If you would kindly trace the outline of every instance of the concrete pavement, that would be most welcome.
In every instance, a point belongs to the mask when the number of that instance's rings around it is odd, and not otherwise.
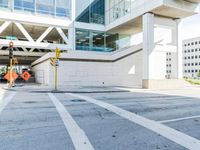
[[[198,95],[199,88],[192,88],[180,90],[145,90],[137,89],[115,90],[101,88],[100,92],[88,87],[87,92],[65,93],[51,93],[47,90],[34,85],[27,87],[15,88],[12,90],[0,90],[0,108],[3,108],[0,112],[0,149],[3,150],[64,150],[87,150],[91,149],[100,150],[152,150],[157,149],[170,150],[174,149],[178,150],[189,149],[199,150],[200,138],[200,99]]]

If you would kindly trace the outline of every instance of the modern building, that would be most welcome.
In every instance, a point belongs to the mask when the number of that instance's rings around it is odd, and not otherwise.
[[[92,86],[131,86],[149,88],[177,85],[181,84],[182,72],[182,49],[181,28],[181,19],[196,14],[200,0],[103,0],[9,0],[0,0],[0,43],[1,49],[0,53],[1,63],[7,63],[8,47],[10,41],[14,41],[14,54],[22,64],[31,64],[36,76],[37,82],[52,86],[53,84],[53,68],[50,64],[50,58],[55,56],[53,52],[57,47],[63,51],[60,61],[59,72],[59,86],[73,85]],[[175,59],[173,63],[173,74],[170,79],[166,79],[166,53],[170,53]],[[135,45],[138,33],[142,33],[143,41],[139,44]]]
[[[193,78],[197,78],[198,76],[199,71],[200,73],[200,38],[198,37],[199,38],[194,38],[186,40],[183,41],[183,76],[186,77]]]
[[[183,77],[192,78],[198,78],[198,75],[200,71],[200,38],[198,37],[199,38],[195,38],[183,40]],[[172,74],[174,70],[173,69],[173,65],[172,65],[174,61],[176,61],[175,57],[174,59],[171,53],[170,52],[166,54],[167,56],[167,60],[166,58],[167,63],[166,65],[167,69],[166,73],[168,78],[171,78]]]

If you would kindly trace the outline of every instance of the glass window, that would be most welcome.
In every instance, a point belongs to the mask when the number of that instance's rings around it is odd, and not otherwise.
[[[77,29],[76,32],[76,49],[79,50],[90,50],[90,46],[89,48],[90,42],[90,38],[89,31],[87,30]]]
[[[8,8],[8,0],[0,0],[0,7]]]
[[[105,35],[106,39],[105,37],[106,41],[106,47],[107,51],[112,51],[118,49],[117,41],[118,39],[118,34],[113,34],[109,33],[111,34],[108,33]]]
[[[135,1],[130,2],[132,1],[130,0],[109,0],[109,7],[107,11],[106,9],[106,12],[109,17],[109,22],[112,22],[121,17],[125,16],[125,15],[130,13],[131,11],[131,3]]]
[[[90,23],[103,24],[104,24],[104,19],[105,13],[104,4],[105,6],[104,1],[105,0],[97,0],[91,5],[90,18]]]
[[[31,12],[35,12],[35,0],[15,0],[14,3],[14,9],[17,10],[22,10]]]
[[[56,0],[56,16],[59,16],[66,17],[70,16],[70,0]]]
[[[54,15],[55,14],[54,7],[54,0],[36,0],[36,12],[38,13],[50,15]]]
[[[76,29],[76,49],[79,50],[87,50],[100,51],[104,51],[108,52],[116,50],[122,48],[129,45],[126,44],[128,43],[130,46],[130,36],[126,35],[120,35],[117,33],[108,33],[96,31],[92,31],[80,29]]]
[[[89,11],[89,7],[85,9],[83,13],[82,11],[82,13],[77,19],[77,21],[86,23],[90,23],[90,18],[89,20],[90,16]]]
[[[105,41],[104,36],[105,38],[104,33],[98,32],[93,32],[92,35],[93,39],[92,43],[93,41],[92,50],[97,51],[104,51],[105,49]]]
[[[103,24],[104,24],[105,16],[105,0],[93,0],[95,1],[90,5],[78,16],[76,20],[80,22],[90,23]]]

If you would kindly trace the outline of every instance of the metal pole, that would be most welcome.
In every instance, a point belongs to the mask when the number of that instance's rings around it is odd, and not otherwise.
[[[58,81],[58,77],[57,68],[56,63],[54,67],[55,67],[55,91],[59,90],[57,89],[58,85],[57,87]],[[55,59],[55,61],[56,61],[56,60]]]
[[[13,70],[12,72],[13,69],[12,62],[13,64],[12,60],[13,61],[11,57],[10,59],[10,87],[12,87],[13,81],[13,75],[12,77],[13,73],[12,74]]]

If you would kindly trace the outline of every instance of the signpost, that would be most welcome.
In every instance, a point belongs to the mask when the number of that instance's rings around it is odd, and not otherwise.
[[[12,74],[13,69],[12,67],[13,67],[12,63],[13,65],[13,49],[14,43],[11,41],[9,44],[9,52],[10,66],[10,78],[9,82],[10,80],[9,86],[12,87],[14,83],[13,76],[12,77],[13,73]]]
[[[59,65],[59,60],[61,52],[58,48],[56,48],[55,53],[55,57],[51,58],[50,59],[50,63],[54,68],[54,87],[55,85],[54,90],[57,91],[58,89],[58,73],[57,68]]]

